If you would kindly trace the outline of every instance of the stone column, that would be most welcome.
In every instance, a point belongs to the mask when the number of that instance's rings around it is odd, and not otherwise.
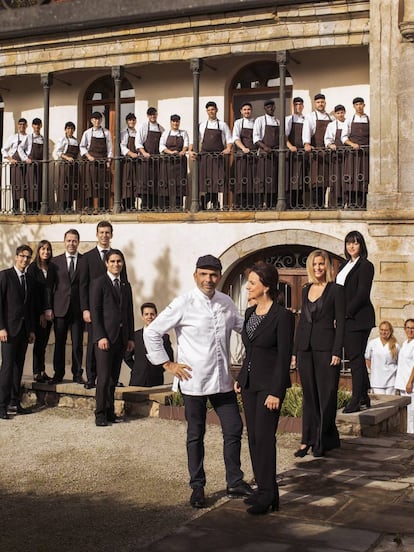
[[[278,186],[276,211],[284,211],[286,208],[285,176],[286,167],[285,164],[285,121],[286,109],[285,94],[286,72],[286,51],[279,51],[276,56],[277,62],[279,66],[279,77],[280,81],[279,96],[279,117],[280,121],[279,136],[278,172]]]
[[[114,66],[112,69],[112,78],[114,79],[115,93],[115,134],[113,144],[114,142],[114,200],[113,213],[121,213],[121,165],[120,154],[121,156],[120,147],[120,106],[121,84],[124,73],[123,67],[119,66]]]
[[[203,63],[202,59],[194,58],[190,62],[190,66],[193,76],[193,151],[197,153],[199,152],[199,87],[200,75]],[[198,174],[198,162],[196,159],[193,163],[193,169],[191,177],[191,199],[190,212],[198,212],[200,208]]]
[[[42,188],[41,193],[40,214],[47,214],[49,209],[48,201],[49,183],[49,122],[50,100],[50,88],[53,82],[53,73],[45,73],[41,75],[41,83],[43,87],[44,106],[43,123],[43,134],[44,140],[43,151],[42,174]]]

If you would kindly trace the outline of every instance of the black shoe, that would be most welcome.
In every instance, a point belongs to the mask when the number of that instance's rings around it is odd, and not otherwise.
[[[86,389],[90,389],[88,390],[95,388],[96,386],[94,382],[88,381],[84,384],[84,388]]]
[[[119,417],[114,414],[107,414],[107,418],[108,422],[113,423],[120,423],[123,421],[122,418]]]
[[[310,448],[310,445],[306,445],[306,447],[304,448],[299,448],[294,454],[295,458],[296,457],[302,458],[306,456]]]
[[[257,502],[259,497],[257,492],[255,492],[250,496],[249,496],[243,500],[244,503],[248,505],[255,505]]]
[[[17,405],[8,405],[7,410],[8,413],[17,414]]]
[[[17,405],[16,410],[16,414],[23,415],[31,414],[33,413],[32,409],[28,408],[25,408],[20,405]]]
[[[1,411],[0,414],[0,419],[2,419],[6,420],[10,419],[9,416],[6,411]]]
[[[264,515],[270,512],[271,511],[278,511],[279,509],[279,500],[277,496],[270,504],[268,503],[263,503],[257,502],[249,508],[247,509],[247,513],[251,514],[252,515]]]
[[[85,382],[82,377],[83,376],[74,376],[73,378],[73,382],[79,384],[85,384]]]
[[[229,498],[244,498],[253,495],[254,492],[250,485],[248,485],[245,481],[241,480],[238,484],[233,487],[227,487],[227,491],[226,489],[228,499]]]
[[[324,456],[324,452],[322,450],[314,449],[313,450],[313,456],[316,458],[322,457]]]
[[[343,413],[347,413],[345,414],[358,412],[361,410],[360,403],[358,403],[356,404],[351,402],[343,409]]]
[[[360,401],[360,407],[370,408],[371,406],[371,401],[369,396],[366,396],[365,398]]]
[[[95,423],[96,426],[99,427],[104,427],[108,426],[108,423],[106,419],[104,418],[96,418]]]
[[[205,498],[204,489],[203,487],[197,487],[193,489],[190,499],[190,505],[194,508],[198,508],[200,509],[205,507],[206,506],[206,502]]]
[[[55,376],[54,376],[47,382],[49,386],[50,385],[55,385],[63,382],[63,378]]]

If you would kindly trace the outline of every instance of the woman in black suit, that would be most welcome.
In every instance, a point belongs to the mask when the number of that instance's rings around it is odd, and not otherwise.
[[[43,383],[51,379],[46,373],[45,368],[45,356],[53,319],[53,296],[56,285],[56,269],[52,262],[52,248],[51,243],[47,240],[41,240],[38,245],[35,259],[30,265],[27,271],[36,283],[36,291],[34,301],[36,312],[36,317],[35,340],[33,348],[33,375],[36,382]]]
[[[348,262],[341,266],[336,279],[337,283],[344,287],[345,295],[345,356],[348,358],[352,376],[352,398],[350,402],[344,409],[345,413],[357,412],[363,407],[370,408],[370,400],[368,394],[370,386],[364,355],[370,331],[375,325],[375,312],[370,299],[370,295],[374,274],[374,265],[367,259],[368,253],[364,238],[359,231],[351,231],[345,238],[345,256]]]
[[[344,333],[344,298],[343,289],[333,282],[332,268],[327,251],[315,250],[308,256],[306,264],[309,282],[303,289],[301,315],[296,335],[292,365],[298,366],[303,392],[303,413],[302,444],[295,453],[295,457],[304,457],[311,446],[315,457],[323,456],[324,452],[340,446],[339,434],[335,423],[340,364]]]
[[[267,513],[270,509],[277,510],[279,505],[279,496],[276,478],[276,432],[282,403],[287,389],[290,385],[290,364],[293,340],[294,322],[291,313],[277,303],[278,272],[274,266],[266,263],[256,263],[250,271],[246,288],[248,292],[248,300],[256,304],[247,309],[242,334],[246,355],[235,385],[235,391],[242,394],[243,403],[247,426],[249,447],[253,470],[258,487],[254,495],[246,500],[250,507],[247,512],[254,515]]]

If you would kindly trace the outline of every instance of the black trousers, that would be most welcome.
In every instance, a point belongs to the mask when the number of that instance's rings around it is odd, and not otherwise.
[[[87,322],[86,327],[88,338],[86,354],[86,373],[88,382],[95,383],[97,376],[97,371],[95,353],[95,344],[93,343],[92,330],[92,324]]]
[[[35,330],[35,340],[33,348],[33,375],[40,374],[45,371],[45,359],[46,349],[48,342],[52,325],[51,321],[46,322],[46,327],[42,327],[39,322]]]
[[[276,433],[280,414],[280,410],[270,410],[263,404],[269,394],[267,391],[252,391],[243,388],[242,393],[243,404],[246,420],[250,455],[254,474],[261,500],[270,503],[278,494],[278,489],[276,479]]]
[[[335,422],[337,406],[337,395],[340,371],[339,366],[330,366],[332,353],[328,351],[298,351],[297,355],[299,372],[303,391],[303,413],[302,444],[311,445],[316,452],[323,452],[340,446],[339,434]]]
[[[232,487],[238,484],[243,478],[240,460],[241,438],[243,426],[239,411],[235,393],[231,391],[226,393],[220,393],[207,396],[196,396],[183,394],[187,424],[187,447],[188,465],[190,476],[190,485],[193,489],[197,487],[204,487],[206,482],[204,467],[204,438],[206,427],[207,399],[209,399],[220,420],[224,440],[223,451],[227,485]]]
[[[8,336],[8,341],[1,343],[2,362],[0,370],[0,413],[6,413],[8,404],[15,405],[20,404],[20,398],[21,382],[28,343],[28,337],[23,325],[19,333],[13,337]]]
[[[75,315],[70,308],[65,317],[55,317],[54,322],[55,344],[54,355],[53,359],[54,373],[54,377],[63,379],[65,375],[65,356],[67,337],[68,332],[70,329],[72,345],[72,373],[74,377],[82,376],[83,340],[83,335],[84,325],[81,312]]]
[[[345,355],[348,359],[352,377],[352,397],[351,402],[352,406],[356,406],[367,397],[370,386],[370,383],[365,360],[365,351],[370,333],[370,329],[355,331],[347,331],[345,326],[345,336],[344,341]]]
[[[114,414],[114,394],[116,383],[118,382],[122,361],[126,347],[120,335],[115,343],[111,344],[109,350],[106,351],[99,349],[97,344],[94,345],[97,371],[96,394],[96,406],[95,415],[97,419],[106,419]]]

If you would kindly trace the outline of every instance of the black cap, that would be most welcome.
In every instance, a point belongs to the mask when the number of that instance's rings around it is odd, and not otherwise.
[[[96,111],[91,114],[91,118],[100,119],[102,119],[102,113],[97,111]]]
[[[222,271],[222,265],[219,259],[215,257],[212,255],[206,255],[198,258],[196,265],[196,269],[203,268],[209,268],[215,270]]]
[[[126,121],[131,120],[136,120],[136,117],[134,113],[131,112],[127,114],[125,118]]]
[[[65,123],[65,127],[64,127],[65,129],[70,128],[74,129],[74,131],[76,127],[75,124],[71,121],[69,121]]]
[[[363,98],[361,97],[357,97],[353,99],[353,104],[360,103],[365,103]]]
[[[275,105],[275,101],[271,99],[267,100],[264,103],[264,107],[268,106],[269,105]]]
[[[154,115],[158,113],[156,108],[154,107],[149,107],[146,112],[147,116],[152,115]]]
[[[206,109],[210,108],[208,107],[214,107],[212,108],[218,109],[217,106],[216,102],[212,101],[210,101],[206,103],[205,108]]]
[[[170,120],[174,122],[174,121],[177,122],[181,120],[181,117],[177,114],[172,114],[170,118]]]
[[[323,99],[324,100],[326,99],[324,94],[320,93],[319,93],[315,95],[314,98],[315,101],[319,99]]]
[[[293,104],[298,103],[302,103],[303,105],[304,101],[303,98],[299,97],[294,97],[293,100]]]
[[[18,121],[18,123],[22,123],[27,124],[27,119],[24,118],[20,118]]]
[[[341,111],[346,111],[344,106],[341,104],[339,104],[334,107],[334,112],[337,112],[343,110]]]
[[[34,118],[32,121],[32,125],[42,125],[42,122],[40,118]]]

